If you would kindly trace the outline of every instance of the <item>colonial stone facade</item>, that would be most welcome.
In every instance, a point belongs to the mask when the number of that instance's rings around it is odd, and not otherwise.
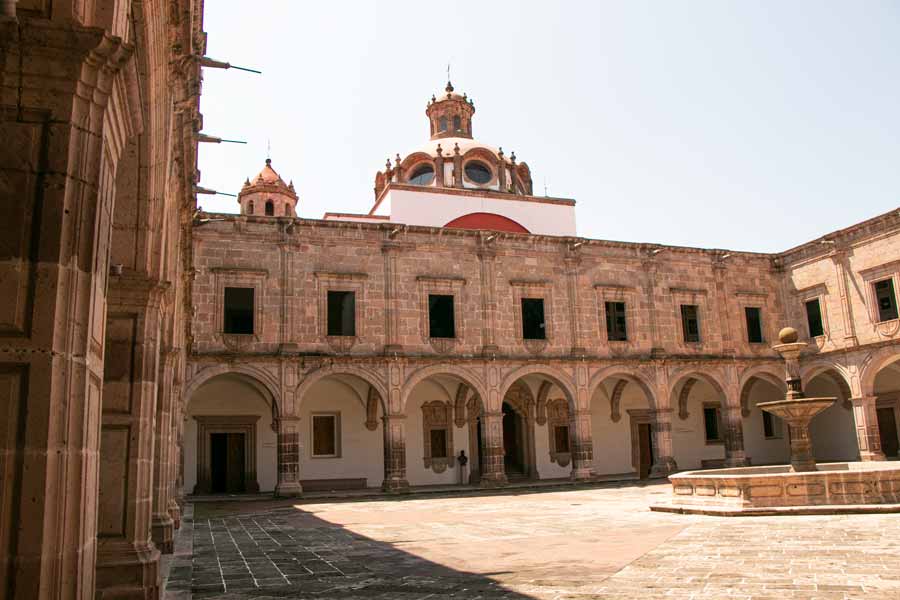
[[[190,229],[195,197],[200,61],[205,49],[201,0],[6,0],[0,3],[0,210],[0,540],[0,599],[155,598],[160,595],[160,552],[172,552],[173,531],[180,521],[178,485],[190,291]]]
[[[813,445],[820,460],[883,459],[882,442],[896,453],[900,372],[891,363],[900,356],[896,293],[900,260],[900,214],[894,211],[777,255],[617,242],[535,233],[521,224],[535,222],[528,203],[541,204],[525,186],[497,187],[496,169],[509,167],[501,152],[471,139],[471,112],[448,83],[447,98],[427,105],[433,143],[448,143],[440,110],[461,112],[459,137],[493,175],[480,186],[459,176],[467,161],[446,170],[436,154],[413,153],[376,177],[376,203],[369,215],[328,214],[325,220],[261,217],[256,213],[203,215],[194,230],[193,341],[187,376],[188,424],[221,413],[259,414],[278,438],[255,448],[279,463],[259,489],[296,494],[305,488],[381,486],[388,490],[460,482],[501,485],[511,477],[588,479],[603,476],[663,476],[677,469],[786,462],[789,453],[785,426],[760,412],[756,403],[784,397],[783,364],[772,348],[780,328],[790,325],[805,333],[811,345],[803,360],[808,390],[842,399],[813,423]],[[407,212],[417,223],[399,223],[396,213],[379,214],[387,197],[397,190],[410,195],[419,212]],[[475,221],[442,212],[446,197],[462,193],[481,202]],[[187,436],[186,493],[203,489],[195,475],[215,466],[191,461],[192,448],[208,442]],[[232,328],[228,294],[246,294],[244,330]],[[216,384],[218,405],[191,406],[193,395],[205,397]],[[470,459],[464,478],[455,459],[462,450]],[[255,181],[280,178],[269,163]],[[237,456],[253,452],[243,437]],[[538,310],[539,331],[528,332]]]

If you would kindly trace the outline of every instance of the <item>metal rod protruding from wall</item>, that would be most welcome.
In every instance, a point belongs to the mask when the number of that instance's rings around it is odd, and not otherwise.
[[[263,73],[261,71],[244,67],[233,65],[227,62],[219,61],[205,56],[199,58],[201,66],[205,67],[227,69],[231,69],[231,68],[254,73],[259,74]]]
[[[198,133],[198,142],[217,143],[226,143],[247,144],[246,141],[227,139],[221,138],[214,136],[209,135],[202,133]]]
[[[216,195],[222,195],[232,197],[237,197],[237,195],[223,192],[210,189],[199,186],[195,186],[195,193],[199,194]]]

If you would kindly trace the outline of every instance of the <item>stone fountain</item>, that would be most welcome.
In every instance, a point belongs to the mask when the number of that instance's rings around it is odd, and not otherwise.
[[[729,468],[685,472],[669,476],[672,487],[672,501],[651,506],[651,510],[691,514],[706,514],[726,516],[788,514],[900,512],[900,463],[881,461],[816,464],[813,454],[809,426],[813,418],[835,402],[836,398],[806,398],[803,392],[799,360],[808,344],[798,341],[798,333],[792,328],[784,328],[779,335],[779,344],[773,347],[785,360],[787,390],[786,399],[758,404],[759,408],[784,420],[789,425],[790,465]]]

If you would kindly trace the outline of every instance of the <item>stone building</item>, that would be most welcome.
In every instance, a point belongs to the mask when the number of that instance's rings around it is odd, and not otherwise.
[[[296,219],[297,196],[270,164],[241,191],[241,215],[205,214],[194,229],[193,339],[185,380],[184,493],[271,491],[285,495],[308,490],[382,486],[386,490],[460,482],[500,486],[512,479],[595,478],[609,476],[659,477],[678,469],[785,462],[789,456],[786,427],[755,405],[784,396],[783,365],[771,349],[782,326],[794,326],[811,344],[803,362],[807,392],[841,398],[812,424],[813,445],[818,460],[878,460],[897,455],[900,347],[896,289],[900,283],[900,214],[897,210],[776,255],[576,238],[574,200],[534,197],[529,167],[512,154],[476,141],[472,134],[474,103],[449,85],[426,105],[431,139],[420,149],[389,161],[375,177],[375,202],[369,214],[328,213],[322,220]],[[462,451],[471,459],[462,474],[456,458]]]
[[[3,0],[0,4],[0,190],[0,599],[157,598],[160,592],[160,552],[171,552],[173,531],[179,524],[178,486],[184,381],[189,327],[191,225],[194,209],[201,64],[207,38],[202,29],[203,0]]]

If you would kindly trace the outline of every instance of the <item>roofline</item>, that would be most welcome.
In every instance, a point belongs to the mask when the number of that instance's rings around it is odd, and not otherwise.
[[[576,202],[574,199],[543,196],[524,195],[514,194],[479,188],[434,187],[413,185],[394,182],[389,182],[383,188],[369,214],[373,214],[377,209],[386,195],[390,190],[407,191],[465,196],[480,196],[500,200],[529,202],[569,206],[575,206]]]

